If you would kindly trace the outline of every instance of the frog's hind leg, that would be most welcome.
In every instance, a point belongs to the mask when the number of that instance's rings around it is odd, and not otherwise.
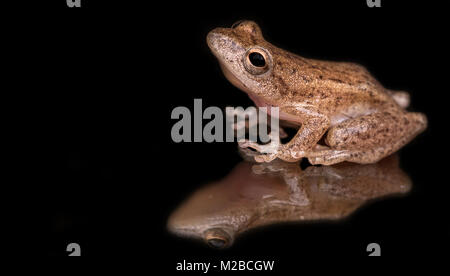
[[[398,150],[426,128],[427,122],[426,116],[420,113],[415,113],[392,111],[394,112],[385,112],[375,113],[347,120],[338,125],[332,127],[326,135],[325,141],[328,147],[317,147],[307,154],[306,156],[312,164],[317,164],[330,165],[344,161],[348,161],[363,164],[374,163]]]

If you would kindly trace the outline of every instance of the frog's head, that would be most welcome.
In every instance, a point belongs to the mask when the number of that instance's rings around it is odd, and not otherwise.
[[[209,47],[218,60],[224,74],[229,81],[235,86],[249,94],[250,98],[259,106],[273,105],[277,105],[277,99],[279,96],[274,86],[275,81],[272,73],[274,65],[274,54],[278,49],[264,40],[261,30],[255,22],[251,21],[238,21],[230,28],[217,28],[209,32],[207,36],[207,42]]]

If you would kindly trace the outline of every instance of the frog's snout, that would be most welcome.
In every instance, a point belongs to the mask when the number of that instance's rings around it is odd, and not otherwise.
[[[218,44],[221,39],[223,39],[223,35],[222,35],[217,31],[218,29],[216,28],[208,33],[207,36],[207,43],[209,47],[213,52],[217,52],[219,44],[218,46]]]

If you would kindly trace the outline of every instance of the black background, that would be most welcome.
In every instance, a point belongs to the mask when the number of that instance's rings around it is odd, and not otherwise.
[[[295,268],[299,259],[310,257],[323,259],[340,257],[347,258],[367,256],[366,245],[371,242],[379,242],[384,257],[436,256],[442,254],[449,237],[447,209],[445,205],[448,182],[445,176],[445,138],[439,138],[438,132],[446,126],[445,88],[438,87],[446,80],[440,65],[445,64],[443,40],[445,23],[441,7],[423,2],[419,5],[408,1],[382,1],[383,8],[368,8],[364,1],[280,1],[245,3],[236,0],[204,3],[161,3],[121,1],[82,1],[82,8],[68,8],[63,0],[50,2],[37,1],[16,11],[18,16],[9,21],[14,46],[10,53],[18,61],[10,70],[22,76],[16,81],[14,92],[22,103],[26,121],[21,127],[27,133],[20,139],[28,145],[19,158],[26,163],[19,174],[29,176],[31,189],[23,182],[23,188],[37,200],[33,223],[25,231],[41,241],[42,255],[65,256],[67,243],[79,242],[84,256],[148,257],[157,252],[158,260],[154,265],[174,271],[176,263],[184,259],[196,261],[223,260],[276,260],[278,270]],[[167,232],[165,227],[168,216],[183,199],[201,185],[224,176],[239,162],[236,143],[173,143],[169,132],[175,121],[170,119],[171,111],[178,105],[193,109],[194,98],[203,98],[203,106],[248,106],[252,104],[246,95],[227,82],[205,42],[207,31],[219,26],[226,27],[243,18],[259,22],[267,41],[305,57],[342,61],[353,61],[363,64],[388,88],[410,91],[412,98],[411,110],[423,112],[429,117],[429,129],[400,151],[401,165],[413,180],[413,188],[408,196],[384,200],[363,208],[342,222],[271,226],[251,231],[238,239],[232,248],[222,251],[213,250],[201,243],[176,237]]]

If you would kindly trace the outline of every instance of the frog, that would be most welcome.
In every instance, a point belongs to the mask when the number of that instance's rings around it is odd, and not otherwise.
[[[239,141],[239,147],[253,149],[259,153],[254,157],[257,162],[269,162],[277,158],[289,162],[297,162],[304,158],[314,165],[331,165],[345,161],[362,164],[375,163],[399,150],[427,128],[428,120],[424,113],[407,111],[410,101],[409,92],[387,89],[363,66],[357,63],[342,61],[329,61],[302,57],[276,46],[265,40],[258,24],[250,20],[240,20],[228,28],[219,27],[208,32],[206,40],[208,47],[216,58],[225,77],[230,83],[247,94],[257,107],[278,108],[280,125],[298,129],[295,135],[286,143],[281,143],[273,150],[269,152],[265,149],[266,145],[246,139]]]

